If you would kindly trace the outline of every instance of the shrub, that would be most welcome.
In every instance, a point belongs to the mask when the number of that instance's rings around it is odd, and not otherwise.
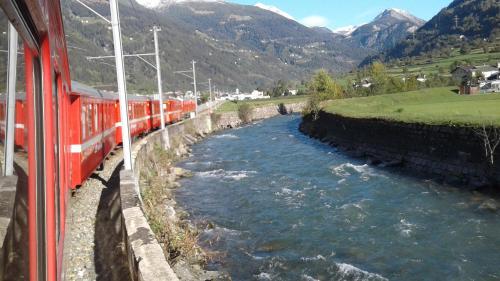
[[[211,117],[212,125],[217,126],[219,123],[221,119],[222,115],[218,113],[211,113]]]
[[[252,121],[253,109],[254,109],[250,104],[246,103],[243,103],[238,106],[238,116],[242,122],[247,123],[251,122]]]
[[[319,114],[321,110],[320,100],[318,96],[317,95],[314,95],[310,96],[304,108],[302,113],[304,117],[305,116],[309,115],[311,116],[313,120],[317,120],[319,118]]]

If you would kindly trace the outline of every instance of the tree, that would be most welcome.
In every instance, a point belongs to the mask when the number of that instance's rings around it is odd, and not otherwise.
[[[469,54],[471,51],[471,50],[470,46],[466,43],[467,44],[463,44],[460,50],[460,53],[463,55]]]
[[[369,71],[373,84],[373,92],[376,94],[384,94],[387,89],[387,85],[389,78],[386,68],[384,64],[380,62],[375,62],[370,66]]]
[[[253,106],[248,103],[243,103],[239,105],[238,106],[238,116],[242,122],[247,123],[251,122],[253,117],[253,110],[254,110]]]
[[[319,70],[315,75],[308,84],[308,90],[309,94],[317,96],[321,102],[322,101],[332,99],[338,99],[343,97],[343,90],[341,86],[336,83],[328,73],[324,70]]]
[[[484,123],[481,128],[475,130],[475,134],[483,141],[483,146],[486,158],[489,164],[492,166],[494,165],[495,157],[494,159],[496,149],[500,144],[500,129],[492,126],[488,128]]]
[[[280,97],[289,93],[288,87],[288,83],[286,81],[282,80],[278,80],[271,92],[271,96],[274,97]]]

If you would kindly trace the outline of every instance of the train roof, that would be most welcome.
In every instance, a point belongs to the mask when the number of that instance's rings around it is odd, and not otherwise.
[[[144,95],[127,95],[127,99],[130,101],[148,101],[153,100],[153,98],[152,96]]]
[[[100,98],[102,99],[117,100],[118,96],[114,94],[102,92],[94,88],[76,81],[71,81],[72,92],[90,97]]]

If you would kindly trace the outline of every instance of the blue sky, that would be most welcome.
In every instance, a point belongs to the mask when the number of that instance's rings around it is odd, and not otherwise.
[[[345,1],[333,0],[237,0],[226,0],[235,3],[251,5],[258,3],[276,7],[290,15],[297,21],[305,23],[324,25],[333,29],[350,25],[357,25],[369,22],[382,11],[387,8],[397,8],[405,10],[424,20],[428,20],[442,9],[450,4],[452,0],[349,0]]]

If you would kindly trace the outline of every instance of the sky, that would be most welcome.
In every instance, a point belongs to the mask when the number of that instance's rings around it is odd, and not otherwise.
[[[351,25],[359,25],[369,22],[380,13],[387,8],[397,8],[405,10],[422,19],[429,20],[443,8],[450,4],[453,0],[349,0],[345,1],[335,0],[227,0],[227,1],[241,4],[252,5],[259,3],[269,6],[274,6],[289,15],[294,19],[308,26],[325,26],[334,29]]]

